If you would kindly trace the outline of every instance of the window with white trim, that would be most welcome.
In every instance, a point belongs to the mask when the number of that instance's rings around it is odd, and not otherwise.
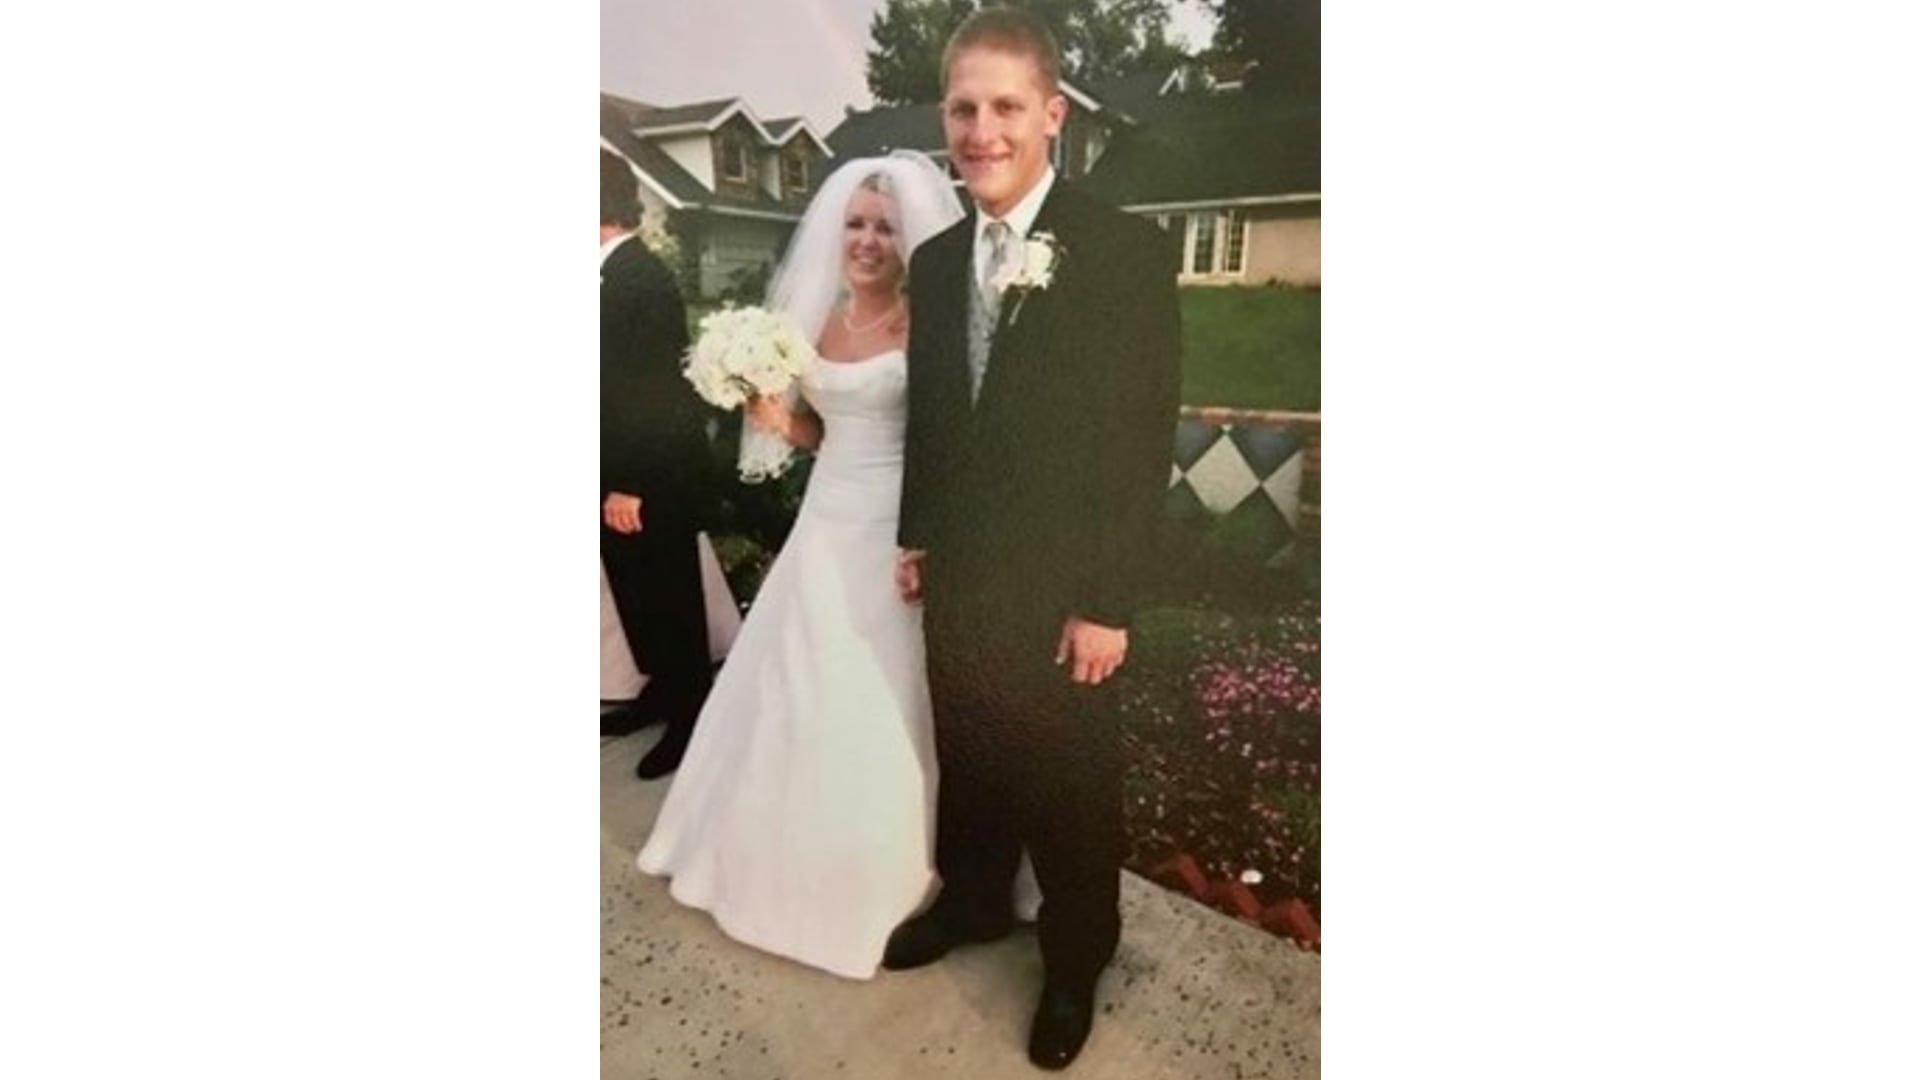
[[[1245,212],[1240,209],[1230,209],[1221,212],[1219,229],[1222,242],[1222,256],[1219,270],[1228,273],[1239,273],[1243,271],[1246,236]]]
[[[1224,209],[1216,211],[1159,214],[1156,221],[1181,243],[1180,272],[1184,277],[1243,273],[1247,238],[1247,219],[1243,209]]]
[[[1190,250],[1188,273],[1203,274],[1213,272],[1215,251],[1215,233],[1216,215],[1201,213],[1192,216],[1192,240],[1189,246]]]

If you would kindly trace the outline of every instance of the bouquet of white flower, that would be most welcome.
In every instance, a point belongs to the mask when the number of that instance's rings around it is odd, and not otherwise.
[[[700,320],[698,338],[683,360],[683,374],[702,398],[721,409],[736,409],[755,396],[779,396],[817,360],[817,354],[787,315],[750,306],[722,309]]]

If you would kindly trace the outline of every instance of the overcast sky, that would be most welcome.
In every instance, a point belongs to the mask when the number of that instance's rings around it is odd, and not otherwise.
[[[618,95],[664,106],[739,96],[763,119],[799,114],[805,116],[823,137],[837,125],[847,105],[863,109],[871,104],[864,76],[869,22],[886,0],[601,0],[601,89]],[[1198,48],[1210,40],[1212,20],[1194,0],[1175,0],[1172,33]]]

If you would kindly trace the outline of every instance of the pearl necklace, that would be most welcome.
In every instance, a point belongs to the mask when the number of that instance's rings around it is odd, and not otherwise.
[[[857,334],[868,332],[876,328],[889,319],[901,306],[897,299],[893,304],[883,311],[881,315],[873,321],[863,326],[856,327],[851,320],[853,305],[851,300],[843,313],[842,323],[850,333]]]

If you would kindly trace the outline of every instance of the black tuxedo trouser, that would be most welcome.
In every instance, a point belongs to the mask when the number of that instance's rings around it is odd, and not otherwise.
[[[647,527],[633,536],[616,532],[602,525],[602,559],[617,612],[638,669],[673,695],[696,694],[711,681],[711,666],[697,538],[695,530]]]
[[[1090,985],[1113,956],[1119,937],[1119,874],[1123,853],[1120,742],[1111,681],[1097,687],[1072,684],[1069,669],[1053,663],[1063,620],[1049,613],[1021,610],[998,590],[978,590],[928,577],[924,624],[939,770],[936,862],[944,883],[941,902],[963,919],[988,922],[1005,916],[1022,846],[1030,853],[1043,897],[1038,930],[1048,981]]]

